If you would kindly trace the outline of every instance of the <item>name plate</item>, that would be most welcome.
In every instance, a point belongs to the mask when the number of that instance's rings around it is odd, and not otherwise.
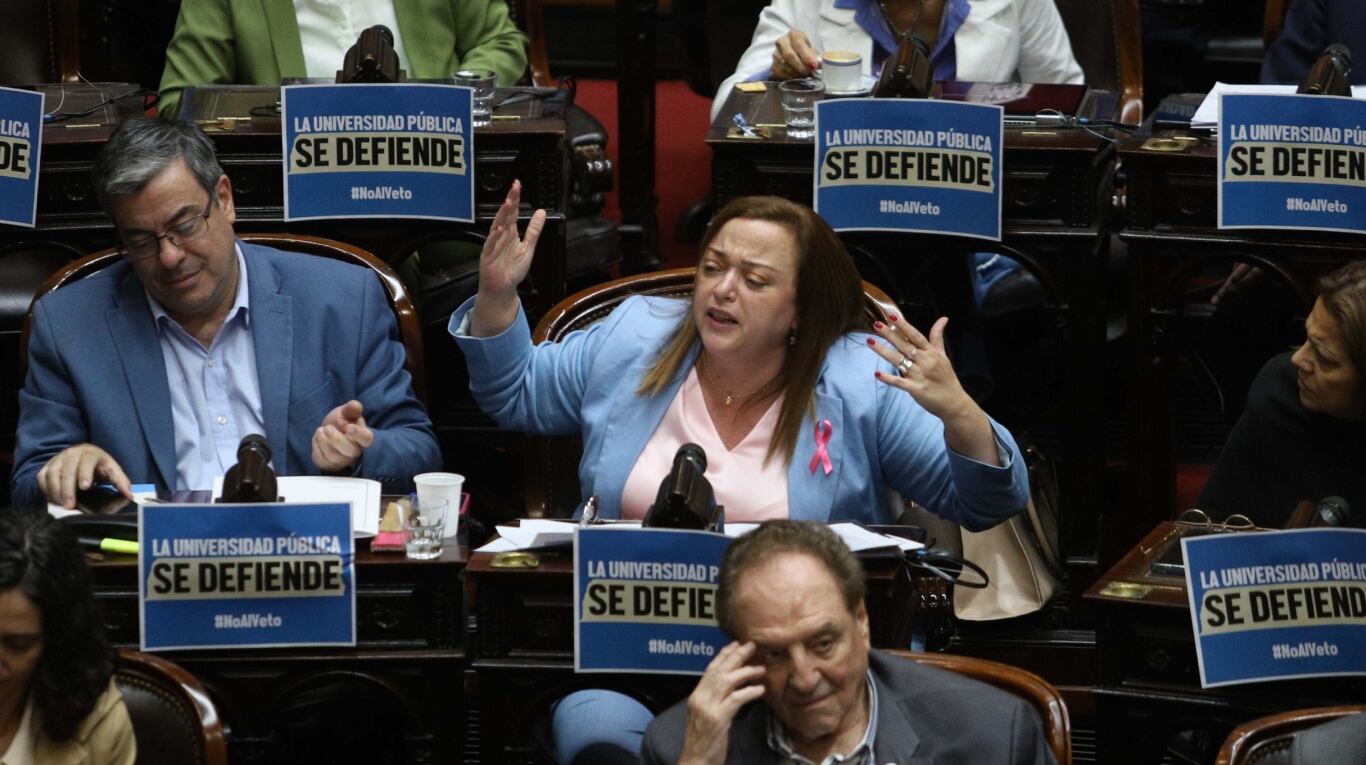
[[[144,504],[140,511],[139,600],[142,650],[355,645],[354,550],[351,533],[351,508],[346,503],[272,504]]]
[[[715,610],[720,562],[730,539],[722,534],[697,531],[602,526],[576,529],[574,549],[575,633],[575,669],[579,672],[634,672],[701,675],[718,650],[731,642],[716,625]]]
[[[36,222],[37,183],[41,149],[41,131],[44,99],[41,93],[0,87],[0,222],[32,228]]]
[[[1209,535],[1182,538],[1188,588],[1202,687],[1306,677],[1366,674],[1366,530],[1309,529],[1288,531]]]
[[[474,218],[473,130],[471,123],[472,89],[450,85],[400,84],[357,84],[349,85],[298,85],[281,88],[281,116],[285,180],[284,219],[399,217],[471,222]]]
[[[1001,240],[1001,158],[1004,114],[1000,106],[915,99],[850,99],[823,101],[817,104],[814,188],[815,210],[838,231],[898,231],[958,235],[997,241]]]
[[[1261,95],[1225,93],[1221,98],[1219,125],[1218,182],[1218,228],[1292,229],[1355,232],[1366,232],[1366,101],[1350,98],[1285,94]]]

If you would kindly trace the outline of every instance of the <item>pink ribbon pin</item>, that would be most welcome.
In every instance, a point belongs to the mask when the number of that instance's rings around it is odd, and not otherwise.
[[[818,464],[822,466],[825,474],[829,475],[834,469],[827,448],[833,432],[833,427],[829,419],[822,419],[814,425],[814,435],[817,447],[809,465],[810,472],[815,474]]]

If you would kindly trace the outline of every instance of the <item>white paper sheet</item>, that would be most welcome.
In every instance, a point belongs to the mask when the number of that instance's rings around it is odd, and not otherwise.
[[[1192,117],[1191,124],[1192,129],[1216,129],[1219,121],[1219,96],[1225,93],[1244,94],[1294,94],[1298,88],[1294,85],[1258,84],[1232,84],[1216,82]],[[1353,86],[1352,93],[1354,98],[1366,98],[1366,86]]]
[[[378,532],[382,486],[378,481],[360,478],[323,476],[289,476],[277,478],[277,491],[285,501],[292,504],[307,503],[330,503],[343,502],[351,504],[353,537],[372,537]],[[221,496],[223,480],[222,476],[215,478],[212,496],[215,500]]]

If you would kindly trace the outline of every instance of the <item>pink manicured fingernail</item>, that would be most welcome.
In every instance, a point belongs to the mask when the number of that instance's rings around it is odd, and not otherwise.
[[[879,321],[875,321],[873,325],[875,329],[880,330],[884,329],[885,325]]]
[[[874,375],[876,379],[881,379],[883,376],[881,372],[879,371],[875,371]]]
[[[890,322],[894,323],[898,321],[898,316],[894,314],[893,314],[888,317]]]
[[[875,347],[876,345],[876,341],[872,338],[868,338],[867,340],[867,344],[871,347]]]

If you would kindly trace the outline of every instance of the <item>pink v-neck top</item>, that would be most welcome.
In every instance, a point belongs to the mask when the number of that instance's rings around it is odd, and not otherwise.
[[[764,458],[777,424],[782,396],[775,400],[749,433],[730,451],[725,448],[708,411],[695,367],[687,377],[635,464],[623,488],[621,518],[642,519],[655,499],[660,483],[670,470],[678,448],[685,443],[692,442],[702,447],[707,457],[706,477],[712,486],[717,503],[724,505],[726,522],[751,522],[788,517],[786,463],[779,455],[765,464]]]

